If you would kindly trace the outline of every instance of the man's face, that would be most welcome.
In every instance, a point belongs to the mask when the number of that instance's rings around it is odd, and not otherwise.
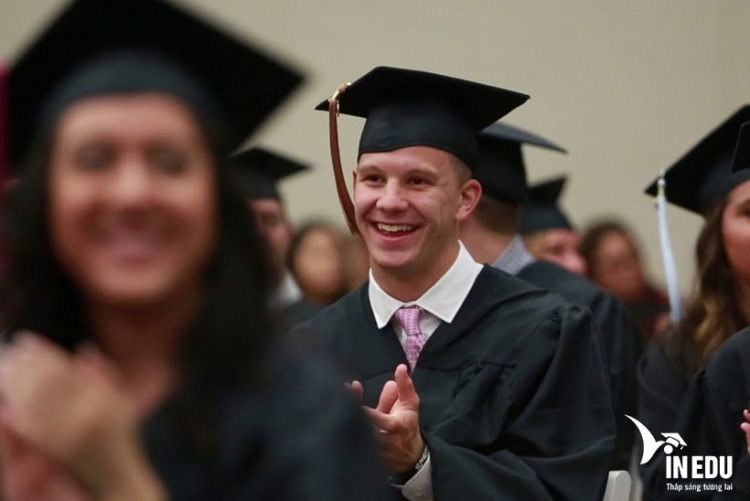
[[[455,257],[453,250],[458,238],[458,223],[469,215],[481,193],[481,188],[475,179],[460,183],[459,174],[461,168],[449,153],[430,147],[417,146],[386,152],[363,154],[354,173],[354,201],[357,225],[368,250],[373,272],[404,276],[427,274],[436,269],[447,269]]]
[[[550,229],[533,234],[525,240],[529,251],[535,258],[550,261],[563,267],[574,273],[582,274],[586,274],[586,264],[578,250],[579,244],[579,237],[575,231],[564,229]]]
[[[285,268],[285,264],[291,241],[292,235],[291,226],[288,221],[282,204],[279,200],[273,199],[259,199],[249,201],[250,207],[255,215],[258,227],[269,248],[271,255],[272,264],[278,276],[280,276]]]

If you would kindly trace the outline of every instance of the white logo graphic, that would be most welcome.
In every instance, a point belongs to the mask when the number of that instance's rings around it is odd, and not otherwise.
[[[650,431],[638,420],[628,415],[626,415],[636,426],[642,438],[643,448],[643,453],[640,465],[643,465],[650,461],[661,446],[664,445],[664,452],[668,455],[674,452],[675,448],[680,449],[688,446],[678,433],[661,433],[665,440],[656,441]]]

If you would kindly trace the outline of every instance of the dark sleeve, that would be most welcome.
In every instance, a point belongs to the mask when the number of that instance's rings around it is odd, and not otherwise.
[[[594,317],[601,329],[612,385],[613,407],[617,429],[617,439],[611,466],[611,470],[628,470],[630,463],[630,457],[635,435],[635,428],[625,415],[635,416],[637,401],[637,391],[636,364],[641,348],[641,338],[622,304],[614,298],[601,293],[591,307]]]
[[[730,456],[733,474],[730,480],[718,479],[721,483],[733,483],[733,489],[719,493],[705,492],[700,493],[667,489],[667,483],[680,484],[695,483],[695,480],[667,480],[665,474],[665,454],[661,449],[648,464],[652,469],[652,480],[648,485],[644,484],[643,501],[681,500],[686,501],[718,501],[745,500],[749,499],[750,467],[750,458],[747,454],[745,437],[739,426],[744,420],[742,416],[742,405],[735,405],[738,398],[747,398],[747,390],[742,379],[736,377],[739,373],[733,371],[730,392],[734,395],[724,395],[712,384],[710,375],[702,370],[688,388],[686,392],[672,431],[677,432],[687,445],[674,454],[685,456]],[[718,371],[726,374],[731,365],[726,365]],[[727,390],[726,381],[718,383]]]
[[[731,480],[734,490],[716,494],[712,499],[717,501],[744,500],[750,499],[750,457],[747,452],[747,440],[739,425],[744,422],[743,409],[748,408],[748,390],[747,381],[742,377],[744,361],[734,357],[731,361],[725,359],[720,361],[697,378],[688,394],[696,392],[698,396],[686,398],[686,405],[678,419],[678,430],[684,437],[690,448],[688,453],[693,455],[728,456],[732,457],[733,473]]]
[[[661,345],[653,341],[647,348],[638,363],[637,374],[639,387],[638,394],[638,418],[654,436],[661,436],[661,432],[673,432],[679,408],[682,403],[688,385],[667,359]],[[639,468],[644,490],[644,501],[649,499],[647,493],[652,492],[659,489],[657,475],[656,460],[653,460]],[[641,441],[637,440],[637,457],[641,457],[643,451]]]
[[[704,423],[699,423],[690,430],[694,433],[700,433],[700,444],[704,446],[707,455],[727,455],[733,457],[733,492],[724,494],[715,498],[724,500],[733,499],[750,499],[750,458],[747,451],[747,440],[739,425],[745,422],[743,410],[750,409],[750,329],[746,329],[731,337],[719,350],[716,356],[699,380],[701,393],[705,395],[704,416]]]
[[[513,370],[512,387],[506,398],[514,400],[508,407],[497,401],[490,405],[488,414],[467,422],[473,429],[465,432],[474,435],[476,442],[492,444],[485,450],[465,446],[459,447],[448,443],[436,434],[427,434],[426,439],[431,452],[433,472],[433,491],[435,500],[471,499],[476,500],[542,500],[599,501],[602,496],[608,469],[608,463],[614,444],[614,425],[608,376],[603,363],[598,333],[587,309],[570,306],[557,308],[553,319],[542,322],[536,330],[529,333]],[[507,426],[498,429],[492,424],[507,421]],[[491,386],[492,381],[480,381],[481,386]],[[493,435],[489,437],[479,435],[491,431]]]
[[[731,480],[734,489],[716,495],[710,499],[719,500],[750,500],[750,458],[747,452],[747,441],[739,425],[744,422],[743,412],[750,404],[750,361],[750,331],[744,331],[734,336],[722,346],[706,370],[700,373],[689,389],[677,420],[677,430],[687,443],[686,454],[710,456],[731,456],[733,473]]]
[[[296,361],[305,367],[289,369],[297,381],[285,381],[275,394],[272,402],[266,402],[270,410],[265,419],[266,447],[255,453],[261,456],[254,460],[263,467],[237,475],[233,486],[225,495],[211,498],[223,501],[244,501],[250,499],[264,499],[304,501],[332,500],[339,501],[361,500],[374,501],[393,499],[393,492],[386,482],[387,477],[380,463],[371,430],[359,406],[335,376],[331,375],[327,368],[318,365],[311,368],[307,362]]]

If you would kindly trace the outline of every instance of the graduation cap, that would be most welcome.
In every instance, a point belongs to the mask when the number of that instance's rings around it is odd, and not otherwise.
[[[746,122],[742,124],[733,156],[732,168],[732,172],[736,172],[747,169],[750,169],[750,122]]]
[[[223,132],[226,153],[240,145],[301,81],[301,75],[294,71],[192,15],[161,0],[74,0],[17,61],[10,71],[10,137],[11,161],[15,164],[24,157],[39,127],[52,125],[60,112],[77,100],[89,96],[147,91],[164,92],[184,99],[194,108],[225,125]]]
[[[233,174],[242,192],[250,200],[271,199],[281,200],[276,184],[283,179],[294,174],[308,170],[309,166],[267,149],[255,147],[232,156],[228,160],[229,167],[233,170]]]
[[[355,82],[340,87],[332,98],[319,104],[316,110],[329,110],[331,133],[331,151],[339,196],[351,228],[354,232],[353,211],[341,169],[337,135],[336,116],[338,112],[367,119],[359,141],[358,156],[366,153],[391,151],[412,146],[428,146],[446,151],[461,159],[472,171],[476,168],[478,156],[476,134],[482,129],[524,103],[529,96],[500,88],[428,72],[388,67],[377,67]]]
[[[750,105],[744,105],[705,137],[667,170],[664,177],[667,201],[695,213],[702,214],[715,202],[726,195],[739,185],[750,179],[750,170],[742,170],[732,173],[733,156],[742,124],[750,120]],[[655,197],[658,192],[658,179],[647,187],[646,193]],[[746,153],[740,150],[740,162]]]
[[[573,228],[567,217],[558,206],[558,201],[567,180],[567,176],[561,176],[532,186],[528,190],[528,199],[521,219],[520,232],[525,235],[550,229],[563,229],[572,230]]]
[[[522,146],[526,144],[563,153],[568,153],[562,147],[541,137],[519,128],[503,123],[495,123],[483,130],[478,136],[479,150],[479,161],[475,176],[482,186],[483,192],[493,198],[512,205],[519,205],[523,204],[527,196],[528,189],[526,171],[522,150]]]

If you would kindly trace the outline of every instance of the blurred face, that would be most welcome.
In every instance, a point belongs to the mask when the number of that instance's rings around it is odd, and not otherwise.
[[[215,243],[216,205],[211,155],[191,113],[180,101],[162,94],[138,94],[125,96],[91,97],[73,105],[61,116],[55,135],[50,167],[50,195],[49,216],[52,245],[58,261],[90,300],[120,305],[148,305],[178,297],[188,288],[199,287],[201,277]]]
[[[532,235],[527,241],[527,246],[529,251],[535,258],[550,261],[561,266],[574,273],[583,274],[586,272],[586,267],[585,262],[578,251],[579,241],[579,237],[574,231],[563,229],[551,229]]]
[[[285,262],[291,241],[292,235],[291,226],[288,221],[281,201],[274,199],[258,199],[249,202],[251,209],[256,217],[258,227],[268,246],[271,253],[271,261],[278,276],[281,276],[285,269]]]
[[[324,229],[313,229],[308,232],[300,243],[294,256],[294,265],[300,287],[305,291],[310,291],[314,296],[331,298],[339,294],[344,290],[343,261],[341,253],[340,243],[335,235]]]
[[[599,246],[594,256],[593,268],[591,272],[592,279],[605,289],[610,291],[624,302],[633,302],[638,300],[644,292],[646,285],[641,263],[634,245],[630,238],[619,231],[610,231],[602,236]]]
[[[734,277],[746,286],[750,286],[750,180],[740,185],[730,192],[727,205],[722,216],[722,232],[728,260]]]
[[[384,273],[399,276],[426,276],[437,272],[441,274],[452,264],[457,246],[458,223],[469,215],[481,194],[481,186],[473,179],[460,184],[458,169],[453,158],[449,153],[433,148],[418,146],[388,152],[363,154],[354,175],[354,197],[357,225],[370,255],[370,263],[374,274]]]

